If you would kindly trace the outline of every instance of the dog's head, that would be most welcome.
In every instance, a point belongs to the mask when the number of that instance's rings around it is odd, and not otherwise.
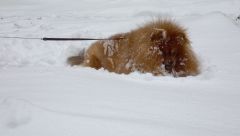
[[[153,33],[151,35],[151,41],[155,47],[156,45],[162,53],[162,59],[163,57],[162,64],[164,64],[165,70],[169,73],[173,73],[173,71],[178,60],[179,59],[180,59],[183,52],[183,50],[188,43],[189,42],[185,34],[185,33],[178,32],[174,32],[168,31],[164,29],[159,29],[155,28],[153,31]]]

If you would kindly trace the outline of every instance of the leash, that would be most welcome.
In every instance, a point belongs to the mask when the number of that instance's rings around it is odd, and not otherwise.
[[[34,38],[20,37],[12,37],[4,36],[0,36],[0,38],[5,39],[19,39],[32,40],[41,40],[41,38]]]
[[[48,38],[50,37],[36,38],[22,37],[18,37],[4,36],[0,36],[0,38],[5,39],[16,39],[31,40],[36,40],[51,41],[79,41],[94,40],[119,40],[124,39],[123,37],[117,38]]]

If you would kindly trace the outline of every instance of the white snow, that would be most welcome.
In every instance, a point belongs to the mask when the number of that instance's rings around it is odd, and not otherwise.
[[[160,16],[164,18],[172,18],[187,28],[192,44],[193,49],[196,53],[201,63],[201,74],[195,77],[175,78],[170,76],[156,77],[149,74],[141,74],[136,72],[129,75],[119,75],[103,70],[95,70],[90,68],[76,67],[71,67],[66,64],[66,57],[78,54],[81,49],[89,46],[94,41],[62,42],[46,42],[38,40],[4,39],[0,38],[0,136],[69,136],[73,135],[96,136],[205,136],[240,136],[240,130],[240,45],[240,21],[236,19],[240,14],[240,0],[174,0],[170,1],[166,0],[69,0],[40,0],[36,1],[30,0],[8,0],[0,2],[0,36],[45,37],[88,37],[105,38],[116,33],[129,31],[144,23]]]

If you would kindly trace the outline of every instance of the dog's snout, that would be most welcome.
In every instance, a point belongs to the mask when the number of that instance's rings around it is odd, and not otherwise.
[[[165,65],[173,65],[173,61],[169,60],[168,59],[165,63]]]
[[[165,65],[165,69],[169,71],[170,70],[172,69],[172,66],[170,65]]]
[[[165,69],[169,71],[171,71],[171,70],[173,66],[173,61],[168,60],[168,61],[165,62]]]

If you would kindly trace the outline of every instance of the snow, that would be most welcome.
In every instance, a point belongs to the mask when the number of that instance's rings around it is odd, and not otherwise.
[[[47,37],[88,37],[105,38],[116,33],[129,31],[144,23],[160,16],[164,18],[172,18],[187,28],[192,44],[193,49],[196,53],[201,63],[201,74],[194,77],[175,78],[170,76],[156,77],[149,74],[143,74],[135,72],[129,75],[110,73],[104,69],[97,70],[77,66],[72,68],[66,64],[66,57],[78,54],[80,50],[89,46],[94,41],[72,42],[49,42],[37,40],[5,39],[0,39],[0,136],[29,136],[78,135],[93,136],[97,135],[108,136],[114,135],[119,136],[162,136],[240,136],[240,130],[240,75],[240,49],[239,45],[240,29],[239,18],[240,11],[240,0],[183,0],[179,1],[175,0],[170,1],[164,0],[104,0],[100,1],[94,0],[54,0],[50,1],[44,0],[35,1],[31,0],[9,0],[0,2],[0,36]]]

